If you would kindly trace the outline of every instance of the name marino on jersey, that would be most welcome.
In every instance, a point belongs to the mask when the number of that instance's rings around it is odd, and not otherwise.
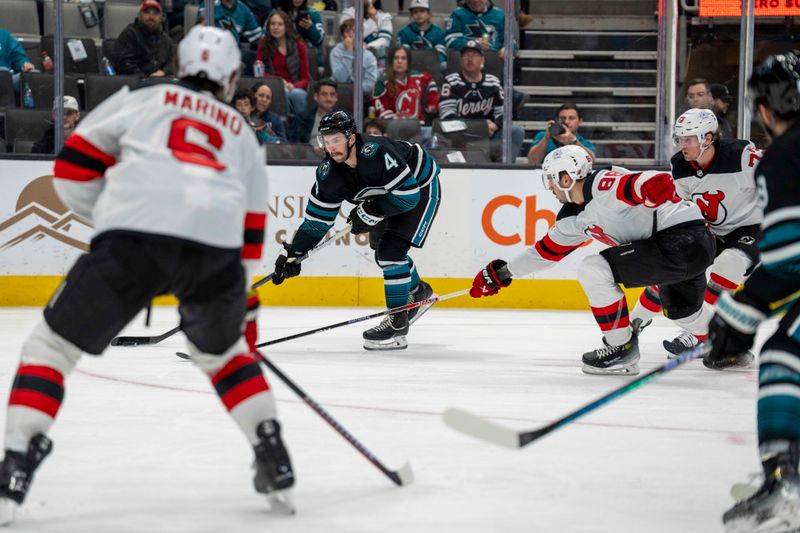
[[[243,121],[239,112],[231,112],[230,106],[225,109],[206,97],[200,97],[193,93],[183,92],[167,89],[164,94],[164,106],[172,106],[183,111],[192,111],[197,114],[203,115],[212,120],[221,126],[228,129],[233,134],[238,136],[242,131]]]

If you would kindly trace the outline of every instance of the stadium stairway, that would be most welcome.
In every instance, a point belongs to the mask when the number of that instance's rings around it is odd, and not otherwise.
[[[554,116],[559,105],[566,102],[577,103],[584,121],[579,133],[595,144],[597,161],[625,165],[645,165],[654,163],[657,71],[657,2],[653,0],[590,0],[571,2],[531,2],[533,20],[521,30],[521,48],[515,62],[516,89],[529,95],[516,122],[526,129],[526,147]]]

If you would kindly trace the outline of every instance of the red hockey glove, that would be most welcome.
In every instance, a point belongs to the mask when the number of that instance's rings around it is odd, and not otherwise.
[[[484,296],[491,296],[497,294],[501,288],[509,286],[512,282],[512,278],[506,267],[506,262],[498,259],[491,262],[481,271],[474,278],[470,294],[474,298],[478,298]]]
[[[657,207],[664,203],[673,199],[676,195],[675,183],[671,175],[663,172],[652,176],[641,185],[641,193],[645,200],[645,205],[649,207]]]

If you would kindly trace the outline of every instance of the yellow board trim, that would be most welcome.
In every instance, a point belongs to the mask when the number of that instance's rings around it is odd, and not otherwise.
[[[379,278],[333,277],[301,277],[285,281],[281,286],[263,285],[259,290],[260,299],[263,305],[286,306],[338,306],[345,307],[362,306],[381,307],[385,305],[383,286],[383,280]],[[512,286],[491,297],[474,299],[466,295],[443,302],[438,306],[456,308],[508,308],[533,309],[588,310],[589,304],[581,287],[576,280],[515,280]],[[0,276],[0,307],[44,306],[63,278],[59,276]],[[442,295],[462,290],[471,286],[472,279],[442,278],[425,278],[438,294]],[[634,305],[642,289],[626,289],[629,307]],[[174,297],[160,297],[155,300],[155,305],[176,305]]]

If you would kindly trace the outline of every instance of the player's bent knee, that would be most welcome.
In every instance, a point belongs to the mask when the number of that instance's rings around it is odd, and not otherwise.
[[[746,273],[752,265],[752,260],[746,253],[739,249],[735,248],[728,248],[720,253],[715,260],[712,267],[712,274],[716,274],[738,285],[744,281]]]
[[[405,261],[406,257],[411,246],[409,242],[402,238],[392,235],[385,235],[379,244],[375,254],[375,258],[379,265],[384,261]]]
[[[221,353],[217,354],[205,352],[190,342],[188,343],[192,361],[201,369],[207,373],[214,373],[223,367],[234,357],[241,354],[250,353],[247,344],[241,336],[236,342]]]
[[[614,275],[608,262],[602,255],[592,255],[583,259],[578,267],[577,276],[579,281],[583,287],[592,286],[614,284]]]
[[[34,329],[23,344],[21,360],[23,364],[48,366],[56,369],[63,375],[68,375],[74,368],[80,358],[82,350],[62,337],[52,330],[43,319]]]

